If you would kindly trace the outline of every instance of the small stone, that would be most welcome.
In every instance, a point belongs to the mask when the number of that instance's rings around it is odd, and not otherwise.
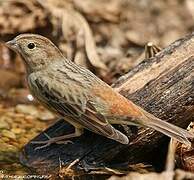
[[[17,105],[15,109],[16,111],[17,112],[30,115],[36,117],[38,116],[38,111],[36,107],[31,105],[26,105],[21,104]]]
[[[16,139],[16,135],[12,132],[4,129],[3,131],[2,129],[2,133],[1,131],[2,136],[7,137],[12,139]]]
[[[47,110],[43,110],[45,111],[40,112],[38,118],[41,120],[50,120],[55,118],[54,114],[51,112]]]
[[[2,136],[2,141],[5,143],[9,142],[11,140],[9,138],[4,136],[3,138]]]
[[[6,121],[6,118],[2,117],[0,119],[0,129],[9,129],[9,125]]]
[[[23,137],[22,137],[18,140],[19,142],[19,146],[22,146],[28,142],[29,142],[30,139]]]
[[[26,115],[25,117],[25,121],[27,121],[29,123],[33,122],[35,117],[34,117],[30,115]]]
[[[11,131],[15,134],[20,134],[25,132],[26,131],[20,128],[12,128]]]
[[[15,118],[24,118],[26,116],[23,114],[14,114]]]
[[[37,107],[32,105],[26,105],[20,104],[18,105],[17,105],[15,109],[17,113],[22,113],[28,115],[24,117],[26,118],[24,119],[32,119],[36,118],[42,120],[50,120],[55,118],[55,115],[51,112],[48,110],[44,108]]]

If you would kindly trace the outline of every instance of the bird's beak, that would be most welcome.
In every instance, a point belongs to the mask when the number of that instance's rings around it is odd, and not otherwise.
[[[6,41],[6,45],[9,47],[14,50],[18,49],[18,46],[15,39],[12,40],[7,42]]]

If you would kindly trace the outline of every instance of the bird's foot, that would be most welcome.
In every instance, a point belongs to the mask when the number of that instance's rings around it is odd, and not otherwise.
[[[42,149],[49,146],[54,143],[59,144],[65,144],[72,143],[73,145],[73,142],[69,140],[59,140],[60,135],[59,137],[56,137],[52,138],[46,134],[45,135],[48,139],[49,140],[41,141],[32,141],[31,144],[45,144],[43,145],[35,148],[35,150],[37,150]]]

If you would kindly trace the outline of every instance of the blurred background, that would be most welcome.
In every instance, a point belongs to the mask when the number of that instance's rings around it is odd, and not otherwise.
[[[27,170],[19,164],[18,153],[22,146],[56,120],[56,116],[38,104],[31,95],[27,88],[25,77],[25,70],[20,56],[5,46],[4,42],[9,40],[21,33],[35,33],[40,34],[49,38],[58,46],[67,58],[89,69],[109,84],[114,83],[119,77],[128,72],[145,58],[144,49],[145,45],[150,42],[162,48],[166,47],[167,45],[193,31],[194,27],[194,0],[162,0],[158,1],[152,0],[49,0],[0,0],[0,100],[0,173],[21,174],[27,173]]]

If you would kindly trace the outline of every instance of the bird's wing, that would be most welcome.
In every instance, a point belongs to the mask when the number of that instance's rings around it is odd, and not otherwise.
[[[74,119],[74,121],[82,126],[87,129],[96,133],[117,141],[124,144],[128,144],[129,140],[125,135],[111,126],[105,118],[93,105],[90,101],[88,94],[84,89],[84,88],[79,86],[74,83],[70,83],[67,87],[67,84],[63,84],[59,83],[53,78],[39,76],[35,78],[34,77],[32,82],[30,82],[31,86],[37,88],[36,92],[38,92],[38,95],[36,95],[37,98],[52,109],[54,109],[60,114],[64,116],[68,116]]]

